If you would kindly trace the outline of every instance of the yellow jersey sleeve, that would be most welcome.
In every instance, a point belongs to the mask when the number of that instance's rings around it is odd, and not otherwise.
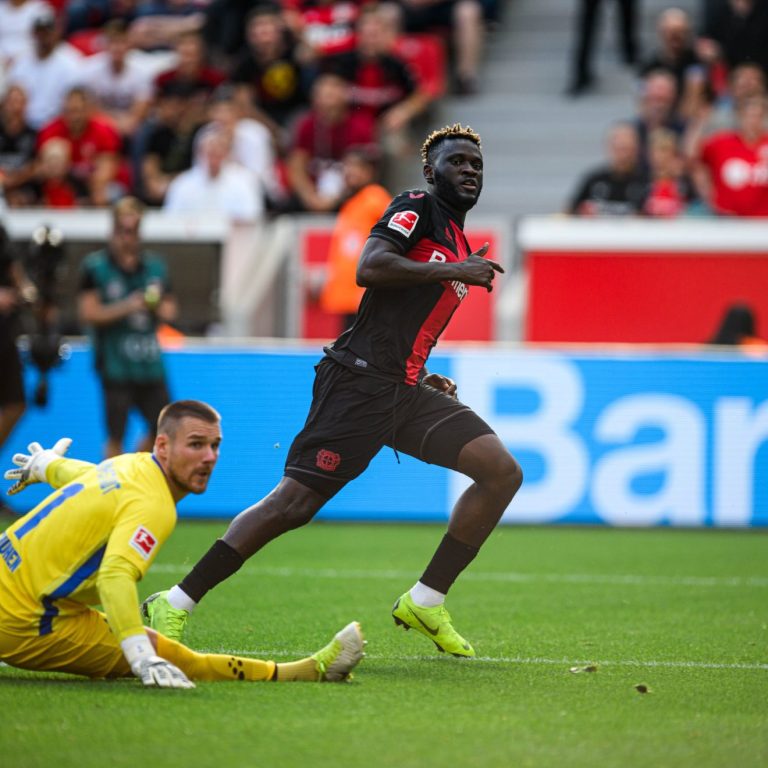
[[[46,470],[46,479],[49,485],[57,489],[76,479],[95,466],[91,463],[74,459],[64,458],[60,458],[52,461],[48,466]]]
[[[136,584],[141,575],[137,567],[118,555],[104,557],[97,578],[97,590],[112,633],[121,641],[128,637],[143,633],[144,630],[140,614]]]

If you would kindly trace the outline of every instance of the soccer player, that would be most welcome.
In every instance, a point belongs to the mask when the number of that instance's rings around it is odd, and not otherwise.
[[[189,493],[204,493],[218,458],[221,435],[219,414],[204,402],[189,400],[171,403],[161,411],[153,453],[124,454],[96,465],[63,457],[72,440],[63,438],[49,451],[32,442],[29,455],[17,453],[13,461],[20,468],[7,471],[4,477],[18,481],[8,492],[17,492],[33,482],[47,482],[58,489],[0,536],[0,660],[12,666],[39,671],[61,671],[97,678],[135,676],[146,686],[193,688],[192,680],[309,681],[343,681],[362,656],[363,640],[359,625],[354,621],[338,633],[327,646],[307,659],[286,663],[194,652],[175,641],[142,626],[136,587],[176,523],[176,504]],[[104,614],[89,606],[103,605]]]
[[[478,552],[522,483],[522,470],[490,427],[457,398],[456,385],[450,378],[425,370],[426,358],[471,285],[491,290],[499,265],[485,258],[488,243],[472,254],[463,231],[466,213],[476,204],[483,185],[483,158],[478,134],[457,124],[429,134],[422,148],[423,172],[428,190],[406,191],[395,197],[363,246],[357,272],[358,283],[366,288],[355,323],[329,346],[317,367],[311,407],[305,425],[289,449],[282,481],[263,499],[241,513],[180,584],[145,600],[144,611],[152,627],[179,639],[190,613],[209,590],[238,570],[245,561],[273,539],[310,521],[322,506],[360,473],[383,446],[462,473],[474,481],[455,504],[446,533],[420,579],[394,603],[394,622],[425,635],[442,651],[465,657],[475,656],[472,645],[456,632],[444,604],[448,590]]]

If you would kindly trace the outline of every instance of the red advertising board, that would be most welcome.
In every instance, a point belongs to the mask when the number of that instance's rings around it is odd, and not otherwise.
[[[322,282],[322,272],[328,256],[331,233],[330,227],[306,227],[299,236],[302,271],[305,277],[305,286],[301,327],[301,337],[308,339],[333,339],[340,333],[341,318],[324,312],[319,306],[317,299],[318,287]],[[494,305],[496,294],[476,287],[471,289],[442,335],[440,340],[452,340],[485,341],[494,339]],[[472,249],[477,250],[487,241],[490,245],[487,258],[505,262],[501,255],[494,256],[502,245],[498,232],[492,229],[467,229],[466,235]]]
[[[703,223],[681,225],[690,228],[690,241],[687,245],[678,238],[670,249],[668,237],[686,230],[671,231],[667,228],[647,229],[632,223],[641,237],[632,244],[630,235],[616,236],[614,246],[604,238],[585,248],[584,238],[590,236],[586,227],[573,228],[572,247],[567,247],[568,232],[562,224],[549,247],[544,236],[524,249],[528,277],[528,298],[524,339],[530,341],[551,342],[702,343],[712,337],[728,305],[745,301],[756,311],[761,336],[768,337],[768,223],[747,225],[750,237],[739,239],[739,228],[730,222],[718,230],[716,220]],[[760,225],[763,233],[761,247]]]

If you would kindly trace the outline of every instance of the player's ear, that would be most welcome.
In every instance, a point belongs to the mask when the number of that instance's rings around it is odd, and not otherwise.
[[[170,439],[168,435],[164,433],[160,433],[156,435],[153,452],[161,461],[167,459],[168,455],[168,450]]]
[[[424,177],[428,184],[434,184],[434,173],[432,165],[430,163],[426,163],[423,165],[422,172]]]

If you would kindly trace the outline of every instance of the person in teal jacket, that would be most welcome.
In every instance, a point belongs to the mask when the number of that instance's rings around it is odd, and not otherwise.
[[[177,302],[171,291],[166,264],[162,256],[141,248],[140,229],[144,206],[135,197],[124,197],[113,206],[113,230],[108,247],[87,255],[82,263],[78,311],[81,323],[89,327],[96,367],[102,385],[108,438],[104,455],[109,458],[122,453],[127,418],[133,407],[138,410],[146,423],[147,432],[136,449],[140,451],[150,450],[155,438],[155,426],[160,411],[170,400],[157,330],[160,323],[172,322],[177,317]]]

